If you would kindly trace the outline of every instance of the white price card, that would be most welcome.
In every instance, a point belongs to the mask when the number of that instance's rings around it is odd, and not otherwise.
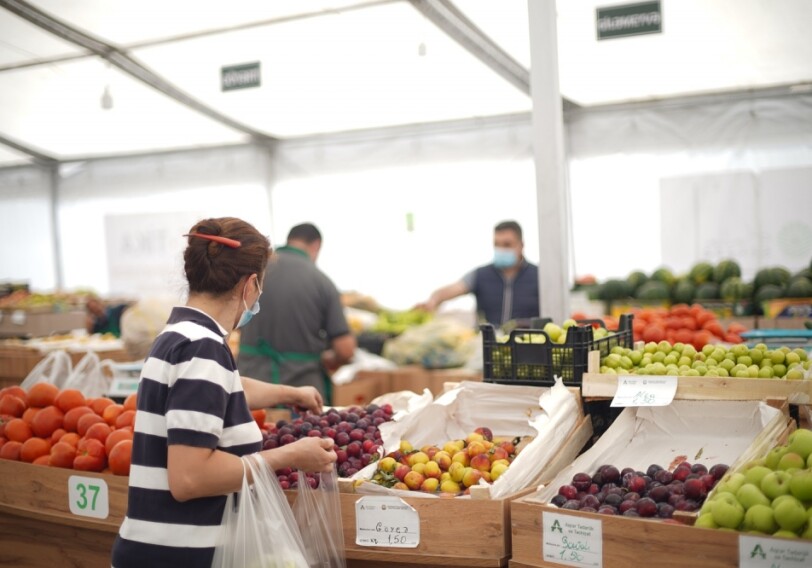
[[[602,521],[588,518],[545,512],[542,516],[543,529],[542,538],[543,560],[555,563],[578,567],[593,567],[602,568]]]
[[[623,375],[618,377],[618,384],[616,393],[611,403],[612,407],[668,406],[674,400],[678,383],[678,376],[633,376]]]
[[[812,566],[812,542],[800,540],[741,535],[739,539],[739,568],[799,568]]]
[[[73,475],[68,478],[68,495],[70,511],[75,515],[102,519],[106,519],[109,514],[109,505],[108,486],[103,479]]]
[[[26,321],[26,312],[22,310],[14,310],[11,314],[10,319],[11,323],[17,325],[24,325]]]
[[[416,548],[420,541],[420,522],[419,515],[416,510],[400,498],[391,496],[365,496],[356,501],[355,507],[356,519],[356,544],[360,546],[381,547]]]

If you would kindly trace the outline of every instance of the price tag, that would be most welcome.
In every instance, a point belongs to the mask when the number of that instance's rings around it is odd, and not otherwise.
[[[416,548],[420,541],[420,522],[418,513],[415,509],[398,497],[386,496],[365,496],[356,501],[355,507],[356,517],[356,544],[360,546],[383,547]]]
[[[624,376],[618,376],[618,384],[615,396],[611,403],[611,407],[667,406],[672,402],[676,393],[679,378],[675,376]]]
[[[25,311],[21,310],[14,310],[11,314],[10,319],[11,323],[17,325],[24,325],[26,321],[26,315]]]
[[[108,486],[104,480],[90,477],[70,476],[68,480],[68,495],[70,511],[75,515],[102,519],[106,519],[109,514],[109,507]]]
[[[543,541],[542,546],[544,560],[565,565],[579,567],[593,567],[602,568],[602,521],[593,519],[545,512],[542,516],[543,528]]]
[[[812,542],[807,541],[742,535],[739,539],[739,568],[794,568],[809,567],[812,563]]]

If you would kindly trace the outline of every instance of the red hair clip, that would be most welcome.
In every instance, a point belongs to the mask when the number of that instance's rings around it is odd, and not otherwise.
[[[200,233],[189,233],[182,236],[193,237],[197,237],[213,241],[222,244],[231,248],[239,248],[241,245],[240,241],[224,237],[219,236]]]

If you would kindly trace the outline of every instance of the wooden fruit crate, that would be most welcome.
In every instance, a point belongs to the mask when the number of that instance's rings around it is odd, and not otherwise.
[[[582,518],[600,523],[602,562],[603,568],[636,568],[642,565],[664,568],[680,568],[684,566],[700,566],[704,568],[733,568],[739,565],[739,534],[735,532],[694,527],[690,524],[696,514],[688,514],[668,521],[605,515],[578,511],[564,510],[538,501],[536,494],[522,496],[511,503],[512,557],[509,566],[513,568],[559,568],[562,564],[544,558],[544,516],[550,514],[559,515],[575,523]],[[789,416],[786,399],[772,399],[766,402],[782,411],[784,427],[774,430],[768,434],[766,430],[751,443],[749,447],[732,466],[731,471],[739,462],[750,460],[755,454],[763,455],[772,445],[785,442],[788,435],[795,427]]]
[[[491,499],[486,487],[484,492],[473,491],[470,498],[401,497],[404,501],[417,511],[420,521],[420,541],[417,548],[370,547],[356,545],[356,502],[365,496],[355,492],[352,482],[342,482],[340,498],[346,552],[348,560],[367,562],[369,566],[409,564],[428,566],[502,567],[507,565],[511,553],[510,502],[533,491],[531,487],[502,499]],[[544,479],[551,478],[575,458],[591,436],[591,422],[589,416],[583,416],[544,471]]]
[[[333,384],[332,402],[333,406],[364,406],[378,396],[391,392],[391,371],[379,371],[363,370],[357,372],[354,379],[348,383],[338,384]]]

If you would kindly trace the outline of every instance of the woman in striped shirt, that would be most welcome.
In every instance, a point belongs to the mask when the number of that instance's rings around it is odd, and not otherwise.
[[[113,567],[210,567],[227,494],[241,490],[244,469],[239,457],[259,452],[273,470],[288,467],[311,471],[330,471],[336,458],[330,439],[306,438],[279,448],[260,452],[262,435],[249,410],[284,404],[295,405],[320,413],[322,400],[317,390],[311,387],[296,388],[270,384],[240,376],[225,339],[232,330],[245,325],[258,310],[263,278],[270,253],[270,242],[251,225],[234,217],[201,220],[191,229],[183,259],[190,293],[186,306],[175,308],[144,363],[138,390],[127,513],[112,552]]]

